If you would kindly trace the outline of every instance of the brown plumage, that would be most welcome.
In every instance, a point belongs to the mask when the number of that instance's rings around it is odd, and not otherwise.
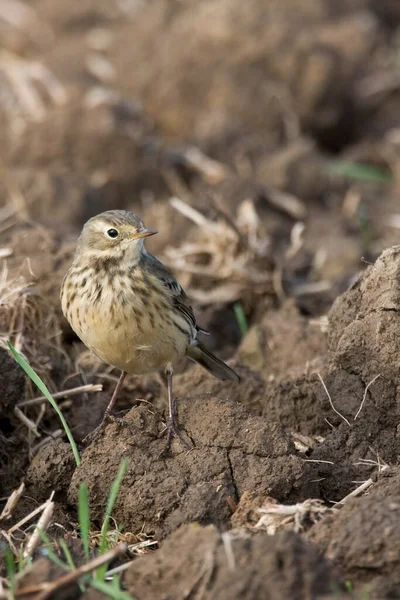
[[[175,401],[172,392],[172,377],[174,365],[185,355],[198,363],[219,379],[240,381],[238,375],[229,367],[206,349],[197,337],[202,330],[197,327],[192,308],[183,289],[161,262],[147,252],[144,246],[144,238],[157,232],[145,228],[141,220],[135,215],[127,211],[116,210],[103,213],[91,219],[85,224],[78,242],[73,262],[64,279],[61,290],[62,309],[72,328],[89,349],[103,361],[120,369],[122,373],[103,420],[109,415],[114,404],[126,373],[142,374],[160,371],[167,383],[169,400],[169,417],[167,427],[167,446],[175,433],[186,444],[178,430]]]

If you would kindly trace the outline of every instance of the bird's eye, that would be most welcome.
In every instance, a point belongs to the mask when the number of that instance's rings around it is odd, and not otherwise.
[[[107,229],[107,234],[109,237],[114,239],[118,237],[119,234],[117,230],[112,228],[108,230]]]

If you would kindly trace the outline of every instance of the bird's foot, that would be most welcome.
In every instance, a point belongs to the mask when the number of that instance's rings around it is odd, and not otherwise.
[[[193,444],[187,441],[180,429],[178,422],[174,419],[169,418],[167,421],[165,430],[163,431],[161,435],[166,434],[166,442],[164,448],[160,454],[160,458],[164,457],[168,454],[173,437],[176,437],[184,447],[188,450],[193,449]]]
[[[129,412],[130,409],[127,409],[113,413],[108,414],[104,416],[102,421],[99,426],[98,426],[91,432],[82,440],[85,445],[87,445],[98,439],[107,424],[122,417]]]
[[[131,409],[129,408],[127,409],[125,409],[115,412],[112,413],[112,417],[116,419],[120,418],[126,415]]]
[[[103,419],[99,426],[98,426],[92,431],[87,435],[84,437],[82,441],[84,445],[88,445],[97,440],[100,436],[103,431],[107,421],[107,419]]]
[[[82,442],[86,445],[88,445],[99,439],[105,428],[105,426],[113,420],[114,420],[114,416],[111,414],[106,414],[103,418],[100,424],[84,438],[83,438]]]

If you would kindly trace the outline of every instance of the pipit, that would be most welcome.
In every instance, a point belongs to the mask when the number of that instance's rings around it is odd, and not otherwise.
[[[111,413],[127,373],[138,375],[159,372],[168,390],[169,411],[166,449],[170,446],[172,436],[177,436],[185,446],[189,445],[179,430],[176,405],[172,387],[174,365],[186,355],[219,379],[239,381],[238,375],[227,365],[207,350],[198,338],[198,333],[208,333],[197,326],[192,308],[184,291],[165,266],[144,248],[144,239],[158,232],[145,228],[143,222],[133,213],[121,210],[111,210],[93,217],[85,224],[78,240],[73,262],[63,280],[61,291],[62,310],[72,328],[85,345],[101,360],[121,370],[121,375],[105,412],[101,426]]]

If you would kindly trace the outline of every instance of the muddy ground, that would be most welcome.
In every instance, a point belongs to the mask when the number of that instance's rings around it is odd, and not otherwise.
[[[107,498],[122,458],[129,462],[113,512],[114,539],[129,547],[111,566],[132,562],[120,577],[125,590],[138,600],[364,598],[379,600],[400,598],[400,417],[400,263],[398,194],[400,190],[400,11],[395,1],[359,0],[208,0],[204,2],[89,0],[73,3],[38,0],[28,3],[0,0],[0,262],[0,509],[23,481],[25,486],[16,507],[0,520],[0,558],[9,545],[16,560],[26,550],[34,562],[18,576],[17,590],[59,579],[63,572],[47,558],[42,544],[28,546],[37,515],[19,523],[53,494],[54,512],[46,531],[58,553],[62,537],[79,565],[85,564],[78,532],[77,499],[79,483],[87,483],[91,507],[91,543],[94,557]],[[165,391],[157,376],[128,377],[116,410],[121,412],[92,443],[84,440],[100,421],[119,373],[96,360],[81,344],[61,315],[58,294],[82,224],[92,215],[114,207],[132,210],[160,232],[147,245],[174,272],[192,300],[198,323],[212,334],[204,342],[241,374],[241,384],[220,382],[196,365],[177,365],[175,388],[184,435],[194,444],[190,452],[174,439],[169,455],[161,457],[166,413]],[[9,339],[54,393],[94,383],[104,389],[63,396],[58,401],[82,454],[79,468],[54,410],[46,403],[20,404],[38,397],[38,391],[7,351]],[[72,585],[56,589],[51,598],[101,598],[101,592]]]

